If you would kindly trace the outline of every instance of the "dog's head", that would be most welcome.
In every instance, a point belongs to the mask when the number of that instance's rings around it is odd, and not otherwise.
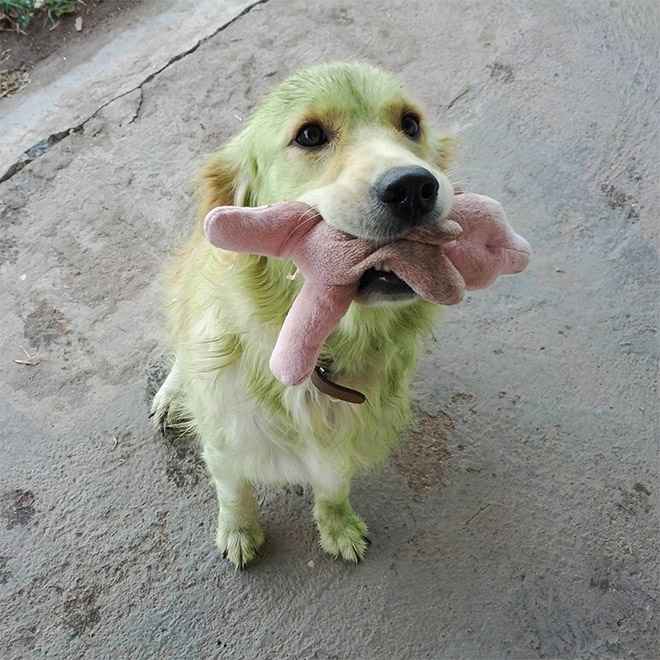
[[[291,200],[301,200],[317,209],[328,223],[348,233],[365,239],[384,240],[396,237],[416,226],[434,222],[447,216],[451,208],[454,191],[444,172],[449,163],[454,141],[434,133],[420,107],[391,75],[364,63],[335,62],[312,66],[290,77],[269,93],[244,129],[224,150],[212,157],[204,173],[207,195],[205,212],[218,205],[258,206]],[[368,274],[360,293],[361,302],[395,302],[414,298],[412,291],[392,274],[376,271]]]

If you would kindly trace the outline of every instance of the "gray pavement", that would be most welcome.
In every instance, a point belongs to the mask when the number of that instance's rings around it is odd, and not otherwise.
[[[660,261],[658,47],[660,12],[655,2],[366,2],[266,0],[232,21],[219,13],[195,47],[177,44],[176,23],[162,33],[172,52],[161,71],[123,89],[84,116],[69,117],[72,131],[0,186],[0,659],[28,658],[443,659],[558,658],[651,659],[660,657],[658,306]],[[218,556],[213,544],[215,502],[192,440],[153,436],[147,417],[149,398],[163,375],[167,359],[157,281],[167,254],[195,220],[189,178],[200,156],[236,133],[262,94],[278,80],[311,61],[361,57],[393,71],[427,106],[440,125],[457,132],[465,143],[456,179],[471,189],[501,199],[514,226],[536,250],[529,269],[452,308],[427,344],[415,378],[416,421],[405,446],[388,467],[357,479],[352,502],[370,527],[373,544],[363,565],[347,566],[321,554],[310,515],[311,497],[305,490],[262,491],[261,519],[267,538],[262,555],[245,571],[237,572]],[[25,365],[23,346],[38,363]],[[142,15],[146,34],[154,17]]]

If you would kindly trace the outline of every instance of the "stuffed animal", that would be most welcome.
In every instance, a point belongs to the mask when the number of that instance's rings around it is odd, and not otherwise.
[[[315,368],[319,354],[326,339],[339,322],[356,296],[361,278],[371,268],[390,270],[422,298],[438,304],[452,305],[461,301],[465,290],[485,288],[501,274],[519,272],[526,268],[531,250],[527,241],[512,230],[499,203],[491,198],[471,193],[457,193],[448,219],[415,228],[404,235],[387,241],[370,241],[358,238],[332,227],[312,208],[301,202],[286,202],[264,207],[218,207],[205,216],[204,227],[206,237],[214,246],[233,251],[291,259],[305,279],[304,283],[285,320],[270,360],[271,371],[285,385],[297,385],[307,379]]]

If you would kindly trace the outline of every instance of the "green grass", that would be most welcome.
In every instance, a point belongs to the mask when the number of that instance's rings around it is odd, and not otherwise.
[[[43,14],[46,20],[52,23],[62,15],[76,12],[80,0],[0,0],[0,29],[22,32],[36,16]]]

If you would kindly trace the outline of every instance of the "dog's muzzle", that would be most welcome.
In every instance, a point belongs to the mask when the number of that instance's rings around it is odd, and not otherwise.
[[[419,225],[436,220],[440,210],[436,208],[438,199],[439,182],[429,171],[419,166],[405,166],[391,169],[381,175],[373,185],[372,192],[381,207],[393,217],[395,223],[400,226],[400,231],[405,231]]]

